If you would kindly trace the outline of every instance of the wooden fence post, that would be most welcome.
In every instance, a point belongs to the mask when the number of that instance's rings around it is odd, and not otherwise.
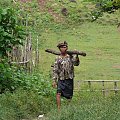
[[[105,95],[105,88],[104,81],[102,81],[102,90],[104,97]]]
[[[118,91],[120,91],[120,87],[119,90],[117,84],[118,85],[117,83],[120,82],[120,80],[85,80],[82,82],[87,82],[89,86],[89,90],[90,91],[102,91],[102,92],[105,97],[105,92],[108,91],[114,91],[115,95]],[[98,90],[93,90],[95,89],[91,90],[92,86],[91,88],[93,82],[94,83],[95,82],[100,83],[102,83],[102,90],[96,89]],[[114,88],[110,89],[111,88],[107,89],[105,87],[105,83],[107,82],[112,83],[110,82],[114,83]],[[88,91],[88,90],[84,89],[83,89],[81,90],[79,91]]]
[[[88,83],[90,91],[91,91],[91,81],[88,81]]]
[[[114,89],[116,95],[117,92],[117,82],[115,80],[114,85]]]
[[[37,42],[36,50],[36,54],[35,63],[36,68],[39,63],[39,42],[38,37],[37,35],[37,39],[36,44]]]

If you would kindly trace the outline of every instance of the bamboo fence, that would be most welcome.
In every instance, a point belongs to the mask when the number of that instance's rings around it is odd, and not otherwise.
[[[12,64],[16,64],[20,66],[23,66],[24,69],[29,72],[32,72],[35,66],[36,67],[38,65],[39,61],[39,48],[38,43],[39,45],[38,41],[39,41],[37,36],[36,43],[36,47],[34,48],[37,48],[33,50],[32,45],[32,37],[30,32],[28,36],[27,36],[23,46],[14,46],[12,51],[11,53],[11,57],[10,59],[12,60],[10,60]],[[34,54],[35,53],[37,54]]]

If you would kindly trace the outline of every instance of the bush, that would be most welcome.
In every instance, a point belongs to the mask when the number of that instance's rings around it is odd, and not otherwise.
[[[102,14],[105,13],[105,12],[110,14],[115,12],[116,10],[120,9],[120,1],[114,0],[97,0],[99,1],[92,0],[93,3],[94,1],[95,7],[95,8],[92,12],[91,10],[91,14],[93,17],[93,21],[94,21],[100,17],[104,15]]]
[[[31,74],[27,74],[23,72],[20,72],[22,73],[17,76],[21,77],[18,81],[18,85],[20,86],[25,90],[33,90],[33,91],[38,93],[39,95],[44,96],[53,96],[55,92],[52,88],[51,84],[52,80],[51,82],[49,77],[45,77],[42,73],[36,73],[36,72]]]
[[[22,45],[24,37],[25,37],[25,33],[23,27],[19,25],[17,21],[17,17],[14,9],[7,7],[3,8],[0,8],[0,93],[2,93],[6,90],[14,91],[12,90],[14,90],[16,86],[15,85],[15,79],[17,75],[16,71],[15,71],[16,69],[12,68],[15,66],[11,66],[10,63],[10,52],[12,51],[13,47],[13,46]]]
[[[25,33],[21,25],[20,27],[17,22],[17,16],[16,18],[14,9],[10,8],[6,7],[8,8],[6,8],[1,9],[0,7],[0,57],[2,57],[2,58],[6,56],[8,56],[8,52],[10,52],[12,50],[13,46],[17,45],[21,45],[23,41],[22,41],[24,37]]]
[[[0,93],[4,93],[7,89],[8,90],[12,92],[15,88],[14,74],[16,74],[13,68],[9,66],[11,65],[7,63],[7,60],[2,60],[2,62],[0,64]]]

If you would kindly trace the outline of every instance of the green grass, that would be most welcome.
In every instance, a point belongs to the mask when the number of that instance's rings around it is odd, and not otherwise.
[[[69,28],[61,29],[57,31],[47,30],[49,31],[42,33],[40,39],[44,39],[44,43],[42,47],[41,49],[40,47],[40,70],[42,70],[45,74],[49,73],[51,69],[50,67],[52,63],[53,63],[56,56],[45,52],[44,50],[48,48],[56,50],[58,50],[56,46],[59,41],[63,41],[65,40],[68,42],[69,46],[69,50],[73,50],[75,49],[86,52],[88,56],[84,57],[80,56],[81,64],[80,66],[76,67],[75,68],[75,79],[77,80],[96,79],[119,79],[120,77],[120,68],[114,66],[118,66],[120,65],[119,63],[120,59],[119,54],[120,49],[119,46],[119,38],[120,36],[115,25],[103,25],[95,23],[85,23],[85,24],[77,26],[72,26]]]
[[[85,93],[83,93],[79,95],[77,101],[72,101],[68,106],[66,103],[66,105],[62,102],[63,105],[62,105],[60,113],[59,114],[55,108],[55,110],[51,110],[46,116],[46,118],[45,120],[77,120],[119,120],[120,116],[120,110],[119,103],[120,105],[119,98],[119,94],[118,96],[114,96],[107,98],[102,97],[100,94],[92,93],[94,94]]]
[[[32,89],[27,91],[27,90],[20,89],[14,92],[15,93],[6,92],[5,94],[1,94],[0,97],[0,120],[20,120],[24,118],[25,119],[30,119],[35,118],[40,114],[47,113],[51,109],[55,108],[54,102],[55,104],[55,97],[53,100],[52,98],[39,95],[38,93],[33,91]]]

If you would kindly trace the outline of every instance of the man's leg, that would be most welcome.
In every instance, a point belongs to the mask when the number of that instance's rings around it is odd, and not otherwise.
[[[58,110],[60,110],[61,102],[61,93],[57,93],[56,96],[56,98]]]

